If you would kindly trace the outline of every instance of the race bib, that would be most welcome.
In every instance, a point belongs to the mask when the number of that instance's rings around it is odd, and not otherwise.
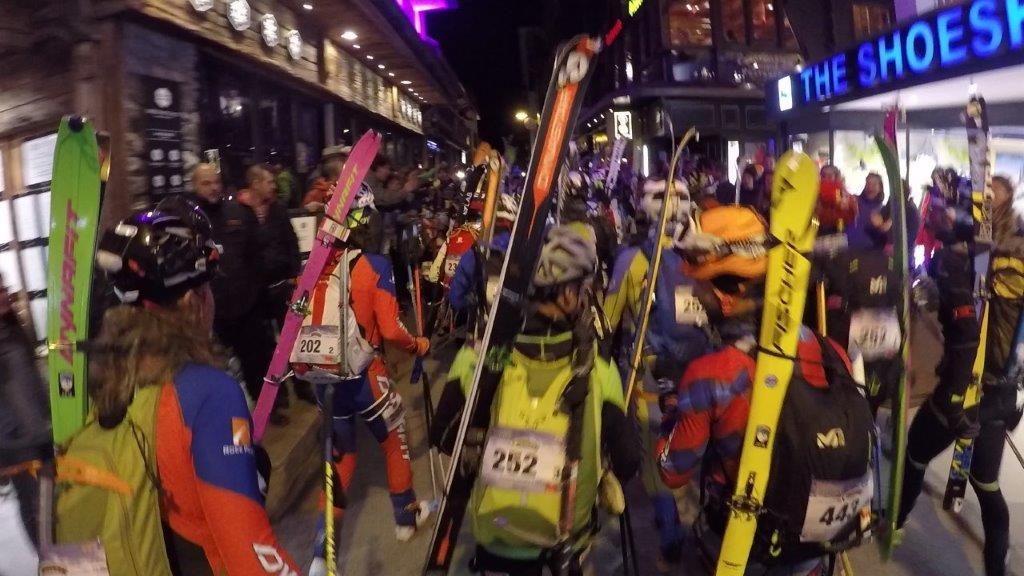
[[[869,514],[874,491],[872,472],[869,470],[862,478],[844,482],[828,481],[813,479],[804,522],[799,541],[818,543],[830,542],[850,526],[851,522],[859,522],[862,511],[866,510]]]
[[[444,275],[447,277],[452,277],[457,269],[460,259],[458,256],[447,256],[444,262]]]
[[[681,325],[702,326],[706,325],[708,320],[706,311],[698,297],[694,295],[692,286],[677,286],[675,289],[675,307],[676,323]]]
[[[565,447],[563,439],[541,432],[498,428],[491,431],[488,435],[481,473],[485,485],[497,488],[532,493],[545,493],[558,491],[560,487],[562,469],[565,464]]]
[[[880,359],[891,358],[899,353],[901,344],[901,329],[896,310],[892,308],[888,309],[870,308],[855,311],[851,316],[849,338],[850,345],[855,346],[860,350],[865,361]]]
[[[340,346],[341,342],[339,326],[310,325],[302,327],[293,349],[290,361],[294,363],[321,364],[341,364],[341,353]]]

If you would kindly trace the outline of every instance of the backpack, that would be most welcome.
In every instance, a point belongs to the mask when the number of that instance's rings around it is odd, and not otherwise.
[[[161,521],[158,495],[159,483],[156,466],[155,441],[156,415],[162,386],[147,386],[137,391],[124,419],[115,427],[106,430],[94,417],[70,440],[58,466],[59,487],[56,504],[56,538],[58,544],[82,544],[86,549],[98,540],[104,550],[109,573],[116,576],[171,576],[171,571]],[[59,545],[53,558],[42,563],[41,568],[60,564],[67,559]],[[71,483],[64,481],[70,475]]]
[[[573,375],[568,361],[553,374],[536,372],[537,361],[526,359],[518,352],[513,352],[512,359],[505,370],[492,407],[490,425],[481,462],[480,475],[474,490],[471,510],[474,536],[477,542],[493,553],[522,554],[524,550],[548,550],[559,544],[559,527],[561,495],[561,471],[566,459],[565,446],[570,417],[558,407]],[[584,440],[580,471],[577,482],[576,526],[586,533],[593,518],[585,514],[595,506],[600,475],[601,450],[599,441],[589,444]],[[590,388],[585,401],[584,418],[592,418],[594,434],[599,438],[601,395],[598,391],[598,371],[610,369],[596,364],[589,380]],[[529,394],[532,387],[536,393],[537,378],[545,378],[548,383],[539,397]]]
[[[315,383],[320,381],[319,377],[359,378],[375,357],[376,350],[364,337],[351,305],[352,299],[350,285],[352,264],[361,253],[358,249],[340,252],[337,260],[338,264],[332,268],[330,274],[321,277],[310,299],[309,308],[312,312],[304,318],[289,359],[289,363],[317,367],[313,370],[297,370],[299,378]],[[347,363],[346,370],[342,374],[341,367],[343,352]],[[341,334],[344,323],[345,334]]]
[[[869,405],[839,354],[829,341],[815,334],[821,349],[821,361],[828,387],[820,388],[810,385],[804,373],[804,369],[816,369],[818,365],[805,359],[797,360],[780,416],[772,459],[772,470],[764,501],[764,512],[759,521],[751,556],[766,565],[790,564],[821,557],[859,545],[870,531],[875,518],[873,512],[874,494],[878,490],[872,456],[875,442],[874,423]]]
[[[848,348],[858,350],[866,362],[894,359],[899,353],[902,340],[902,331],[897,313],[897,307],[901,299],[900,286],[894,258],[882,251],[865,250],[849,252],[841,258],[837,258],[827,273],[835,297],[830,299],[829,308],[839,313],[829,315],[829,335],[835,335],[838,342]]]

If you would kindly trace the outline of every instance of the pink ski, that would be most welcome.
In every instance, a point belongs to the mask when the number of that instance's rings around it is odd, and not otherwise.
[[[274,405],[281,381],[288,372],[290,355],[304,319],[309,313],[308,306],[310,296],[333,251],[333,244],[337,235],[341,233],[347,215],[380,145],[381,136],[371,130],[364,134],[354,147],[342,171],[326,210],[325,217],[317,233],[316,241],[295,290],[253,415],[254,429],[254,440],[257,444],[262,440],[270,414]]]

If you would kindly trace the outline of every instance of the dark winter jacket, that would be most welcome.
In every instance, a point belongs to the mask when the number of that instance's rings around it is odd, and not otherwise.
[[[876,228],[871,219],[873,214],[881,214],[886,206],[883,195],[879,194],[877,198],[871,199],[862,194],[856,198],[857,204],[857,212],[852,225],[847,230],[848,245],[852,249],[870,249],[883,247],[887,240],[887,233]],[[883,217],[888,217],[887,210]]]
[[[275,201],[269,205],[265,220],[259,228],[260,252],[265,283],[271,285],[297,277],[301,271],[300,255],[297,238],[293,228],[286,208],[279,202]]]
[[[37,459],[49,459],[52,455],[52,438],[47,387],[36,364],[32,344],[12,312],[0,319],[0,468],[14,465]]]
[[[252,312],[264,284],[263,257],[261,253],[259,223],[253,211],[235,201],[224,200],[216,204],[210,203],[197,196],[192,196],[193,200],[197,202],[210,219],[213,229],[214,241],[222,247],[223,252],[219,260],[218,273],[211,283],[216,307],[215,315],[218,322],[236,320]]]

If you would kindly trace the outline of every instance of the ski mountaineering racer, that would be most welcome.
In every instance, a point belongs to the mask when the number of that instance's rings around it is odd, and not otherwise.
[[[365,422],[385,455],[387,479],[396,527],[396,539],[408,542],[430,514],[427,503],[417,500],[412,484],[413,480],[402,399],[394,388],[381,349],[384,342],[423,357],[429,349],[429,339],[412,336],[401,322],[390,261],[379,253],[383,239],[382,218],[374,208],[372,192],[363,185],[354,201],[345,221],[347,240],[338,242],[339,248],[320,276],[310,302],[311,314],[305,319],[291,356],[291,364],[298,377],[312,383],[337,386],[333,404],[333,431],[336,449],[336,471],[341,491],[347,491],[357,464],[356,418]],[[321,518],[314,549],[314,563],[309,574],[326,574],[323,516]],[[347,369],[343,371],[340,358],[345,349]],[[324,402],[324,389],[318,386],[317,395]],[[342,315],[347,315],[345,326],[347,333],[343,333]],[[335,516],[340,518],[343,511],[338,509]]]
[[[1024,402],[1022,374],[1022,312],[1024,308],[1024,235],[1021,216],[1013,205],[1014,187],[1007,177],[996,176],[992,178],[993,204],[993,259],[987,347],[982,381],[983,393],[977,414],[964,415],[966,420],[944,414],[939,408],[943,406],[941,394],[952,384],[940,380],[940,388],[919,411],[912,424],[909,435],[903,499],[898,522],[903,527],[922,489],[925,471],[929,462],[949,447],[958,431],[977,426],[969,479],[980,504],[985,539],[983,553],[986,576],[1002,576],[1007,574],[1010,534],[1009,509],[999,483],[1000,471],[1007,432],[1015,429],[1020,422]],[[944,326],[957,322],[949,315],[947,302],[953,297],[946,281],[940,281],[940,312],[946,309]],[[947,344],[947,355],[959,354],[960,346],[955,342]]]
[[[656,295],[651,312],[645,354],[649,359],[651,381],[637,387],[638,401],[637,415],[641,425],[641,435],[646,453],[651,454],[660,429],[661,415],[658,399],[662,387],[673,390],[690,361],[709,352],[711,348],[707,326],[707,316],[697,296],[697,292],[706,289],[684,273],[682,259],[663,242],[662,259],[656,283]],[[654,248],[657,243],[655,236],[667,185],[664,179],[651,179],[644,184],[641,206],[649,224],[649,236],[643,245],[624,249],[617,257],[603,306],[612,333],[624,326],[627,315],[637,325],[641,302]],[[658,477],[654,459],[645,459],[642,468],[643,485],[654,510],[659,539],[659,564],[664,571],[670,564],[679,562],[685,537],[674,495]],[[689,227],[691,206],[685,184],[676,179],[669,214],[669,234],[684,234]],[[630,333],[624,340],[633,341]]]
[[[213,339],[214,304],[210,284],[220,253],[206,215],[194,204],[181,198],[164,201],[154,209],[137,212],[104,234],[97,253],[97,265],[106,273],[123,305],[107,310],[92,350],[94,380],[89,387],[95,409],[94,419],[69,442],[66,457],[79,462],[94,477],[113,476],[128,484],[127,491],[109,490],[88,484],[71,484],[62,489],[57,507],[57,542],[86,542],[102,536],[111,573],[148,575],[239,574],[298,574],[296,565],[278,543],[263,505],[262,481],[257,473],[257,452],[251,442],[251,419],[243,392],[236,381],[223,371],[225,361]]]
[[[582,391],[586,394],[581,433],[582,458],[575,486],[575,505],[570,544],[574,553],[571,574],[581,574],[593,539],[599,483],[611,472],[623,483],[634,475],[642,455],[635,429],[626,418],[621,381],[616,368],[592,351],[584,352],[591,327],[582,319],[591,305],[593,279],[598,265],[592,229],[579,223],[551,228],[540,257],[526,323],[514,346],[491,409],[491,427],[483,455],[482,472],[475,485],[468,512],[477,546],[472,568],[478,572],[522,576],[540,576],[546,566],[552,570],[560,515],[560,464],[566,460],[564,448],[570,418],[560,407],[564,395]],[[444,452],[451,451],[478,355],[472,347],[464,347],[455,358],[436,413],[430,440]],[[594,362],[582,389],[575,386],[572,363],[585,354]],[[608,454],[610,469],[604,468],[603,455]]]
[[[700,230],[675,243],[692,277],[712,283],[713,290],[700,292],[707,315],[722,339],[722,348],[690,362],[675,391],[664,397],[665,412],[656,453],[661,476],[668,487],[678,488],[689,482],[699,470],[702,508],[694,526],[698,549],[706,562],[713,567],[732,508],[728,501],[733,493],[750,407],[758,332],[767,262],[764,249],[768,232],[762,219],[748,207],[724,206],[703,211],[699,220]],[[837,345],[803,327],[797,353],[797,363],[776,434],[773,478],[764,501],[765,514],[759,516],[758,535],[747,568],[769,575],[822,574],[824,553],[815,543],[828,541],[843,544],[848,537],[857,543],[864,530],[862,508],[870,505],[873,489],[873,472],[868,463],[872,422],[869,408],[852,378],[846,353]],[[852,501],[843,498],[855,493]]]

